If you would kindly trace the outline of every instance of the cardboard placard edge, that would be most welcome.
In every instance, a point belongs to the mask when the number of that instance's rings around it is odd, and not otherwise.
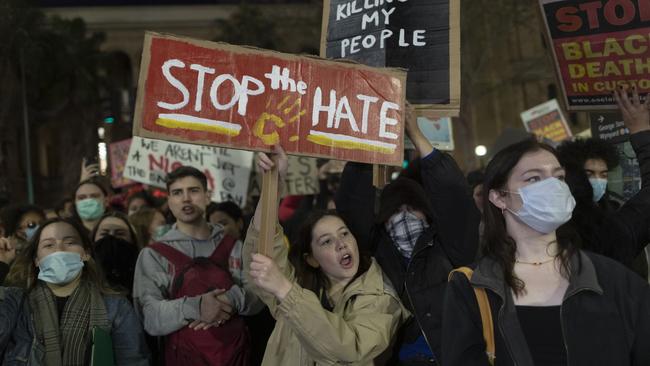
[[[227,144],[215,144],[206,140],[196,140],[190,143],[178,136],[155,133],[142,128],[142,120],[144,100],[147,78],[147,71],[150,63],[151,53],[151,44],[154,37],[186,42],[201,47],[212,49],[242,51],[251,51],[239,53],[245,54],[249,53],[271,55],[289,61],[308,57],[304,56],[289,55],[274,51],[269,51],[256,48],[252,49],[220,42],[214,42],[194,39],[150,31],[146,31],[143,47],[143,51],[138,84],[138,90],[134,115],[133,135],[146,138],[163,140],[198,145],[223,147],[244,150],[241,146],[235,146]],[[345,62],[309,57],[311,61],[329,66],[340,65],[349,68],[367,70],[398,79],[403,86],[400,100],[401,134],[405,134],[405,111],[406,80],[407,75],[405,69],[393,68],[378,68],[356,63]],[[293,155],[315,157],[332,159],[331,155],[292,152]],[[403,147],[397,156],[399,161],[387,165],[400,166],[403,159]],[[251,149],[245,151],[256,151],[271,152],[272,147]]]

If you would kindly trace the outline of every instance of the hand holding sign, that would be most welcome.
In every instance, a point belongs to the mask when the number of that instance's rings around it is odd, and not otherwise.
[[[280,178],[285,179],[288,169],[288,158],[285,152],[281,146],[277,145],[273,147],[275,155],[273,156],[278,158],[274,160],[265,153],[257,153],[257,165],[259,169],[263,172],[268,172],[277,165]]]
[[[279,180],[278,175],[284,178],[286,176],[288,168],[288,158],[281,146],[275,144],[274,149],[276,154],[273,159],[269,158],[265,153],[260,153],[257,160],[258,166],[264,173],[260,201],[254,215],[253,222],[254,227],[259,228],[260,232],[260,239],[259,252],[268,256],[271,247],[268,243],[272,243],[278,222],[277,215],[278,214]]]
[[[630,99],[627,94],[627,90],[623,90],[619,89],[614,91],[614,97],[618,106],[621,110],[626,127],[629,129],[631,134],[646,130],[650,130],[650,98],[646,98],[644,103],[641,102],[636,88],[632,88],[632,98]]]
[[[292,288],[292,284],[288,279],[281,271],[275,262],[270,258],[261,254],[253,254],[250,266],[250,274],[255,284],[262,289],[272,294],[281,301],[283,300]]]

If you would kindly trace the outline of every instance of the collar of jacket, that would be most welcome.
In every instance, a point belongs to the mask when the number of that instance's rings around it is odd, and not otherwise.
[[[590,258],[581,250],[570,258],[570,262],[571,272],[569,280],[569,285],[564,296],[563,302],[576,293],[583,290],[589,290],[602,295],[603,291],[599,283],[594,265]],[[474,271],[471,281],[472,285],[489,289],[501,297],[502,300],[506,299],[506,287],[503,270],[500,264],[491,258],[485,257],[479,261],[477,268]]]
[[[498,324],[495,324],[501,332],[506,346],[515,365],[532,365],[533,363],[524,334],[519,323],[514,299],[505,282],[501,265],[491,258],[485,257],[479,261],[470,281],[473,286],[486,288],[492,291],[502,299],[502,305],[498,312]],[[571,272],[569,280],[569,285],[563,299],[563,304],[570,297],[583,290],[591,291],[603,295],[603,290],[599,283],[594,265],[590,258],[582,251],[578,251],[570,260]]]
[[[357,295],[375,295],[380,296],[386,294],[394,298],[397,302],[401,304],[400,298],[388,278],[382,271],[380,266],[373,257],[371,259],[371,264],[369,268],[366,272],[356,279],[345,289],[340,301],[340,304],[346,304],[353,297]],[[410,314],[406,308],[402,305],[401,305],[402,311],[406,314]]]

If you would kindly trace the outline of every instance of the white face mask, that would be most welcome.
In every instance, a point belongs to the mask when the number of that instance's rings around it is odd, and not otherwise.
[[[519,192],[510,192],[510,193],[520,194],[523,204],[517,213],[507,208],[505,208],[527,225],[540,233],[547,234],[555,230],[560,226],[570,220],[576,203],[567,184],[556,178],[552,177],[521,188],[520,187]]]

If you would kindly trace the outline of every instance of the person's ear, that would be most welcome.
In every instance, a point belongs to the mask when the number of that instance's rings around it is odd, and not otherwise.
[[[505,192],[504,192],[500,190],[491,189],[489,192],[489,201],[495,206],[501,210],[505,210],[507,205],[506,206],[505,197]]]
[[[320,264],[314,259],[312,255],[308,254],[304,254],[304,259],[307,263],[310,266],[314,268],[319,268],[320,266]]]

